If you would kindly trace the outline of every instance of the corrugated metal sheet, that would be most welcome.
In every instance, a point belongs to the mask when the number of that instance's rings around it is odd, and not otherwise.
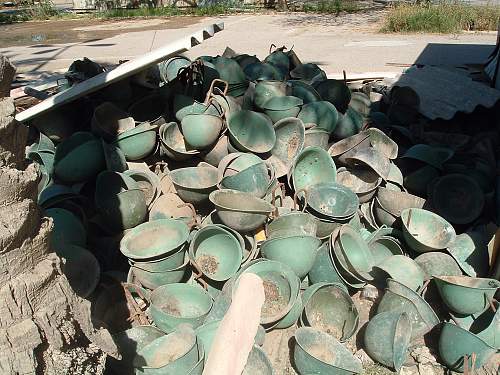
[[[454,117],[457,112],[471,113],[479,106],[490,108],[500,102],[500,90],[495,89],[490,87],[484,83],[473,81],[466,72],[455,69],[447,69],[430,66],[425,66],[421,68],[413,67],[394,80],[393,86],[405,87],[409,87],[416,91],[420,98],[420,103],[419,112],[423,115],[432,120],[437,119],[443,119],[448,120]]]

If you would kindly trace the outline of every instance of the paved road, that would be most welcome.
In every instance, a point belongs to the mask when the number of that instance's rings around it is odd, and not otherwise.
[[[34,72],[40,74],[65,70],[73,60],[85,56],[102,62],[115,63],[121,59],[130,59],[145,53],[151,49],[175,40],[212,22],[225,22],[225,30],[186,54],[190,57],[208,54],[221,54],[227,45],[237,51],[256,55],[262,58],[266,56],[270,44],[293,46],[302,61],[319,63],[330,75],[340,74],[344,69],[348,74],[370,72],[396,72],[402,69],[401,65],[417,62],[424,64],[446,64],[455,65],[484,62],[496,43],[496,33],[466,33],[458,35],[435,35],[417,34],[413,35],[381,34],[377,32],[380,26],[380,14],[336,16],[292,13],[292,14],[239,15],[216,18],[196,18],[183,20],[183,27],[173,29],[157,20],[102,22],[80,28],[76,31],[106,35],[111,29],[121,33],[108,38],[60,44],[40,44],[0,48],[0,53],[4,53],[16,63],[20,72]],[[134,31],[131,27],[150,24],[154,30]]]

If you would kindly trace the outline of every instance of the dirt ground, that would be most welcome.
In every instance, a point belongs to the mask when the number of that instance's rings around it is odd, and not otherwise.
[[[45,21],[39,21],[20,23],[0,26],[1,35],[0,38],[2,48],[16,46],[54,44],[84,42],[88,42],[97,39],[109,38],[127,32],[135,32],[159,29],[165,30],[172,29],[180,29],[198,22],[202,21],[203,17],[173,17],[169,18],[141,19],[127,21],[103,20],[84,18],[76,19]]]
[[[85,56],[98,62],[114,64],[121,60],[134,58],[199,30],[208,24],[224,22],[224,30],[186,53],[186,57],[193,58],[202,55],[213,55],[222,54],[227,45],[237,52],[254,54],[263,59],[269,52],[271,43],[293,47],[302,61],[318,63],[331,78],[341,77],[344,69],[350,79],[356,74],[369,73],[378,76],[380,72],[397,73],[412,63],[455,65],[484,62],[492,51],[496,41],[496,33],[465,33],[458,35],[404,34],[383,34],[379,32],[385,11],[377,10],[362,13],[340,15],[303,13],[253,13],[216,17],[194,17],[190,16],[125,20],[66,20],[43,22],[34,22],[0,26],[0,52],[8,56],[16,65],[20,73],[28,73],[33,77],[47,77],[56,72],[64,72],[72,62]]]

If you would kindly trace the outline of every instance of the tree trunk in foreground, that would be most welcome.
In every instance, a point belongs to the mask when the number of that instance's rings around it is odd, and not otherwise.
[[[35,164],[27,165],[24,157],[28,128],[14,120],[14,104],[12,98],[0,96],[0,374],[103,374],[106,355],[103,350],[114,353],[114,347],[108,332],[104,330],[97,331],[93,328],[90,318],[90,303],[74,293],[61,269],[63,262],[49,247],[49,238],[53,222],[42,218],[41,212],[35,201],[37,195],[38,173]],[[0,69],[11,66],[6,59],[0,56]],[[7,83],[3,81],[1,87],[10,87],[11,78]],[[2,71],[0,77],[10,76]]]

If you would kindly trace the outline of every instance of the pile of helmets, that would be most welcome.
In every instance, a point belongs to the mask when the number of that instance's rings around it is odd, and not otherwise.
[[[144,74],[128,78],[37,118],[30,123],[33,144],[27,148],[27,158],[40,166],[38,203],[54,224],[50,245],[66,262],[64,270],[76,293],[93,301],[93,319],[111,332],[122,358],[109,360],[109,368],[119,374],[201,374],[215,334],[230,305],[233,291],[242,273],[254,273],[262,278],[265,295],[259,329],[243,374],[273,374],[282,371],[273,367],[261,346],[270,330],[296,327],[291,355],[298,374],[361,374],[363,366],[346,343],[359,342],[372,359],[398,371],[405,364],[411,345],[436,328],[442,329],[435,348],[442,363],[454,371],[482,367],[500,348],[499,306],[495,298],[500,282],[489,277],[488,222],[497,214],[494,201],[496,167],[488,145],[493,141],[460,133],[443,133],[422,125],[418,112],[418,96],[409,88],[388,89],[377,82],[360,83],[329,79],[317,64],[301,63],[294,51],[277,48],[263,60],[247,54],[201,57],[192,61],[182,56],[171,57]],[[370,285],[385,290],[370,321],[360,323],[359,292]]]

